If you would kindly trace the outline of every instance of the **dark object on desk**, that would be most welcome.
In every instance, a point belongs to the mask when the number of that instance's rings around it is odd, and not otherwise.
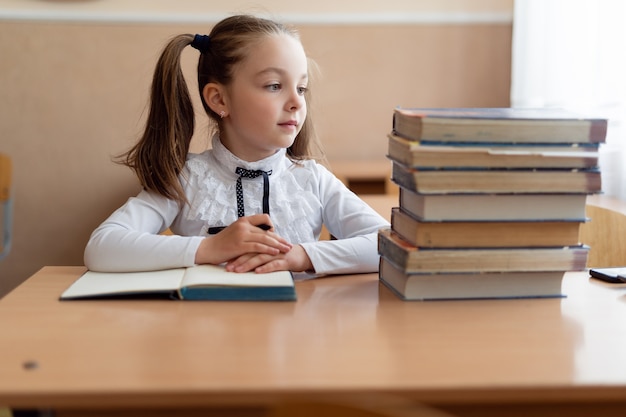
[[[615,267],[611,268],[594,268],[590,269],[589,273],[591,277],[610,283],[626,283],[626,267]]]

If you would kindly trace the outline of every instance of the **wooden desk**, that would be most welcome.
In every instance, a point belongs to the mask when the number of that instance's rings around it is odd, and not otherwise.
[[[83,267],[45,267],[0,301],[0,406],[58,408],[58,416],[101,415],[123,408],[134,410],[128,415],[139,416],[138,408],[219,408],[221,413],[238,411],[239,415],[265,415],[265,408],[285,400],[316,400],[348,396],[366,401],[384,394],[436,406],[459,416],[584,415],[623,415],[626,404],[626,319],[626,287],[590,281],[586,273],[568,273],[564,282],[565,299],[429,302],[402,302],[379,284],[376,274],[331,277],[297,283],[297,303],[191,302],[159,300],[114,300],[59,302],[57,296],[83,272]]]

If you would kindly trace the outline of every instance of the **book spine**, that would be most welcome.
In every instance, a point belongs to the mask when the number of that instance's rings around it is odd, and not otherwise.
[[[604,143],[606,138],[608,127],[608,120],[599,119],[597,120],[592,120],[591,123],[590,130],[589,134],[590,142],[595,143]]]
[[[414,192],[418,192],[419,188],[414,176],[411,172],[406,169],[400,164],[395,161],[392,161],[392,181],[401,187],[405,188]]]
[[[378,253],[390,262],[397,266],[404,269],[407,265],[409,255],[407,251],[401,248],[392,241],[383,233],[379,233],[378,238]]]

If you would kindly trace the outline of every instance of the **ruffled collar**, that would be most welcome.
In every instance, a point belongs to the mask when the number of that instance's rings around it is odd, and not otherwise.
[[[311,171],[307,168],[310,164],[304,163],[300,165],[302,169],[290,169],[296,165],[286,157],[286,150],[282,149],[272,156],[252,163],[241,160],[224,147],[218,137],[212,139],[212,149],[201,154],[191,155],[186,163],[190,174],[188,181],[188,198],[190,202],[189,210],[185,216],[188,220],[201,221],[200,235],[206,235],[209,227],[227,226],[238,219],[235,185],[238,176],[235,171],[238,166],[247,169],[273,170],[270,176],[270,212],[277,233],[294,243],[316,241],[315,231],[320,227],[315,223],[322,209],[319,200],[308,184],[313,177],[306,174]],[[246,213],[251,214],[262,212],[263,181],[250,181],[246,186]]]
[[[236,177],[238,176],[235,172],[237,167],[241,167],[246,169],[253,170],[273,171],[274,175],[278,173],[280,169],[284,166],[283,160],[284,161],[286,154],[286,149],[281,149],[274,154],[268,157],[258,161],[250,162],[242,160],[227,149],[222,143],[217,134],[212,139],[213,156],[222,169],[229,173],[232,173],[232,177]]]

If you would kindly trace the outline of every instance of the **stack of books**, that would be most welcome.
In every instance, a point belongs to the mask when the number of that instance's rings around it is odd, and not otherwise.
[[[579,225],[585,221],[586,196],[601,192],[601,176],[598,164],[598,147],[606,138],[607,120],[581,117],[564,110],[548,109],[478,108],[456,109],[417,109],[395,108],[393,130],[388,139],[388,157],[392,162],[392,180],[400,186],[399,205],[391,210],[391,228],[379,231],[380,280],[401,298],[409,300],[496,298],[563,297],[561,283],[565,272],[585,269],[589,247],[579,243]]]

